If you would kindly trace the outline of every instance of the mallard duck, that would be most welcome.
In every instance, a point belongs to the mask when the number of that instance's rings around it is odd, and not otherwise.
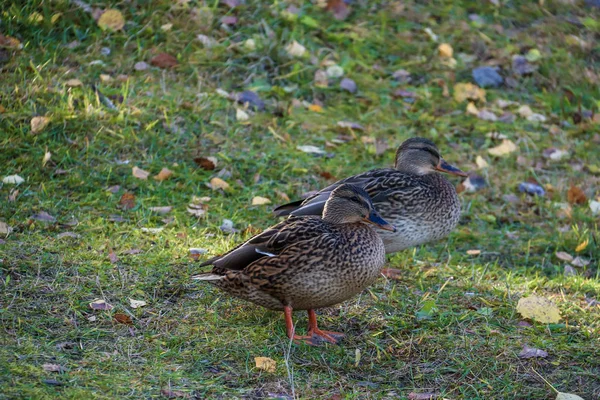
[[[357,294],[377,279],[385,262],[385,250],[382,240],[373,228],[373,224],[384,230],[394,231],[394,227],[389,224],[376,212],[368,195],[364,190],[352,185],[344,184],[334,189],[324,205],[322,217],[313,216],[291,217],[266,230],[225,254],[203,262],[201,266],[213,265],[212,272],[195,275],[192,279],[205,281],[235,296],[273,310],[284,310],[287,334],[290,339],[315,345],[322,340],[336,344],[343,334],[320,330],[317,325],[315,309],[331,306],[344,301]],[[308,310],[309,327],[307,336],[295,335],[292,319],[292,310]]]
[[[456,227],[460,216],[461,206],[454,186],[438,172],[442,172],[463,177],[467,176],[464,172],[448,163],[443,159],[434,143],[427,139],[416,137],[404,141],[397,150],[394,168],[375,169],[336,182],[304,200],[293,202],[274,209],[275,215],[284,216],[319,215],[331,193],[342,184],[353,184],[366,190],[379,214],[397,228],[396,232],[377,230],[383,240],[387,253],[393,253],[445,237]]]

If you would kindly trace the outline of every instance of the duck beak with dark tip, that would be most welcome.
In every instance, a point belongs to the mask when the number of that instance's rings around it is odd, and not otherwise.
[[[437,167],[435,167],[435,170],[442,172],[463,177],[467,177],[469,175],[464,172],[458,168],[450,164],[443,159],[440,159],[440,161]]]
[[[376,225],[380,228],[384,230],[393,231],[391,232],[396,232],[396,228],[383,219],[374,209],[367,218],[364,218],[365,222],[367,222]]]

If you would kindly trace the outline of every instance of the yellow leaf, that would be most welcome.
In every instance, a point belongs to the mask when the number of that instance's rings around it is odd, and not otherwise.
[[[78,79],[70,79],[64,84],[69,87],[78,87],[83,86],[83,83]]]
[[[476,161],[477,166],[479,169],[483,169],[489,167],[489,165],[485,159],[479,155],[477,155],[475,163]]]
[[[162,30],[166,32],[166,31],[170,31],[172,29],[173,25],[172,23],[168,23],[166,24],[165,24],[161,26],[161,30]]]
[[[560,313],[558,308],[554,302],[543,297],[532,295],[528,297],[520,299],[517,306],[517,311],[525,318],[531,319],[543,323],[558,323],[560,320]]]
[[[440,57],[445,58],[451,58],[453,55],[453,49],[450,45],[446,43],[443,43],[438,46],[438,50]]]
[[[275,372],[276,370],[276,363],[273,359],[266,357],[255,357],[256,368],[262,370],[269,372]]]
[[[580,252],[586,249],[589,243],[589,239],[586,239],[578,245],[575,250],[576,252]]]
[[[288,44],[285,49],[290,56],[295,57],[301,57],[305,54],[306,50],[306,48],[302,45],[296,41],[294,39],[294,41]]]
[[[572,394],[568,393],[558,392],[556,399],[557,400],[585,400],[579,396]]]
[[[210,184],[213,190],[221,189],[225,190],[229,189],[230,185],[228,183],[221,179],[217,177],[215,177],[211,179]]]
[[[109,9],[104,12],[100,17],[97,22],[99,27],[104,30],[108,30],[106,29],[117,31],[123,28],[125,23],[124,18],[120,11],[113,9]]]
[[[42,166],[44,167],[51,158],[51,152],[47,151],[46,151],[42,161]]]
[[[159,181],[163,181],[169,178],[173,175],[173,171],[172,171],[167,168],[162,168],[160,172],[154,178],[154,179]]]
[[[137,167],[138,166],[134,166],[132,169],[132,172],[133,176],[137,178],[146,180],[150,174],[150,173]]]
[[[323,108],[319,105],[315,104],[312,104],[308,106],[308,108],[309,110],[315,112],[319,112],[319,113],[323,111]]]
[[[43,116],[39,116],[31,119],[31,132],[35,134],[39,133],[48,125],[50,121],[47,117]]]
[[[255,196],[252,200],[252,205],[264,205],[269,204],[271,203],[270,199],[263,197],[259,196]]]
[[[485,100],[486,93],[484,89],[479,88],[478,86],[471,83],[458,83],[454,85],[454,99],[458,102],[462,102],[468,99],[471,100],[480,100],[483,102],[487,101]]]
[[[33,13],[29,15],[29,22],[33,23],[34,24],[38,24],[44,20],[44,16],[37,12],[33,12]]]
[[[135,309],[135,308],[139,308],[145,306],[147,303],[145,301],[141,300],[136,300],[129,298],[130,306]]]
[[[62,15],[62,13],[58,12],[60,13],[56,13],[51,16],[51,23],[52,25],[55,24]]]
[[[479,110],[478,109],[473,102],[469,102],[466,109],[466,112],[473,115],[477,115],[479,114]]]
[[[507,139],[504,139],[501,144],[495,147],[488,149],[488,153],[491,155],[496,156],[501,156],[506,155],[513,152],[518,149],[516,145],[511,141]]]

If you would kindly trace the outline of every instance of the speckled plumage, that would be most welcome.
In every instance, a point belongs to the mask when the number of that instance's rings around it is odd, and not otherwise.
[[[310,332],[317,334],[323,332],[317,329],[313,309],[331,306],[353,297],[376,280],[385,262],[385,248],[381,238],[365,220],[377,221],[392,230],[376,213],[366,192],[351,185],[342,185],[333,191],[323,213],[323,218],[315,216],[291,217],[268,229],[222,256],[215,257],[200,264],[214,266],[211,272],[198,275],[194,279],[205,280],[230,294],[273,310],[308,310],[315,320]],[[325,334],[326,340],[333,339]]]
[[[397,151],[395,168],[376,169],[341,180],[323,189],[316,194],[302,201],[292,203],[276,208],[275,213],[280,216],[291,215],[318,215],[328,197],[335,188],[344,183],[352,184],[362,188],[369,194],[376,209],[382,217],[396,227],[396,232],[377,231],[383,239],[387,253],[393,253],[415,246],[443,238],[449,234],[456,226],[460,217],[461,206],[455,188],[446,178],[436,171],[442,163],[449,168],[446,172],[462,176],[466,174],[445,162],[432,142],[421,138],[413,138],[404,142]]]

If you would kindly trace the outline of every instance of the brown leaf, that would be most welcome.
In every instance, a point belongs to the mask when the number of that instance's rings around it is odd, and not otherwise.
[[[115,313],[113,317],[118,323],[129,325],[133,324],[133,322],[130,316],[122,313]]]
[[[22,44],[21,43],[18,39],[0,34],[0,48],[16,49],[20,49],[22,48]]]
[[[136,199],[134,194],[132,193],[124,193],[121,197],[119,203],[122,209],[125,210],[129,210],[134,208],[136,204]]]
[[[390,268],[385,268],[381,270],[381,274],[389,279],[398,280],[402,278],[402,270],[398,269]]]
[[[166,389],[161,389],[161,394],[166,397],[170,399],[173,398],[177,398],[179,397],[186,398],[190,396],[186,393],[181,391]]]
[[[258,196],[254,196],[251,202],[252,205],[263,205],[270,204],[271,202],[271,200],[265,197]]]
[[[114,307],[110,304],[101,299],[97,299],[90,303],[89,304],[90,308],[94,310],[110,310]]]
[[[341,21],[347,18],[351,12],[351,10],[343,0],[327,0],[327,10],[333,12],[334,18]]]
[[[42,365],[43,370],[49,372],[57,372],[61,373],[65,372],[65,368],[63,366],[56,364],[52,364],[46,363]]]
[[[158,181],[163,181],[170,178],[173,174],[173,171],[172,171],[167,168],[162,168],[160,172],[153,178]]]
[[[125,23],[123,16],[120,11],[113,9],[108,9],[98,18],[97,23],[100,28],[104,30],[112,30],[116,31],[120,30],[124,27]]]
[[[152,58],[150,61],[151,65],[161,68],[165,69],[174,67],[178,65],[178,63],[177,59],[169,54],[165,53],[160,53]]]
[[[319,175],[325,179],[330,180],[336,180],[336,179],[330,172],[326,171],[321,171],[320,170]]]
[[[284,201],[289,202],[290,200],[289,196],[284,192],[279,190],[275,189],[275,192],[280,199]]]
[[[584,204],[587,202],[587,198],[583,190],[576,186],[572,185],[568,191],[567,196],[568,202],[572,204]]]
[[[256,368],[262,370],[269,372],[275,372],[276,370],[276,361],[270,358],[266,357],[255,357]]]
[[[194,158],[194,162],[203,169],[206,170],[214,170],[216,167],[218,163],[217,159],[214,157],[210,156],[208,157],[198,157]]]
[[[42,116],[37,116],[32,118],[30,122],[31,128],[31,133],[35,134],[39,133],[44,130],[45,127],[49,124],[50,120],[48,117]]]
[[[146,180],[150,174],[150,173],[144,170],[139,168],[136,166],[135,165],[132,169],[132,172],[133,176],[137,178]]]

